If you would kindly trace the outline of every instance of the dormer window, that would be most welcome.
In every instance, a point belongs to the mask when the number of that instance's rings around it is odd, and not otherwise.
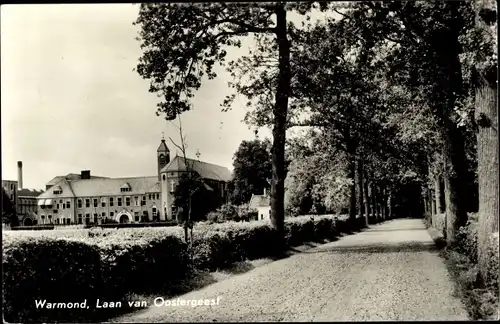
[[[62,194],[62,188],[58,186],[53,189],[53,194],[57,195]]]
[[[130,187],[129,183],[124,183],[120,188],[121,192],[129,192],[131,191],[131,187]]]

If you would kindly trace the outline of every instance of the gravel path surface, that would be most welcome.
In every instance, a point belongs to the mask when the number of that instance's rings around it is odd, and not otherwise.
[[[113,320],[115,322],[167,322],[268,321],[353,321],[376,320],[468,320],[467,312],[458,298],[454,296],[453,284],[443,261],[438,255],[431,238],[421,220],[411,219],[398,219],[375,225],[362,232],[341,238],[335,242],[328,243],[281,260],[267,264],[240,275],[235,276],[179,297],[185,299],[214,299],[219,297],[219,305],[209,306],[154,306]]]

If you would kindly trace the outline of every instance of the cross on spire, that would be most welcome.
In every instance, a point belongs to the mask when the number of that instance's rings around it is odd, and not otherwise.
[[[165,139],[164,136],[164,132],[162,132],[162,141],[166,140]]]

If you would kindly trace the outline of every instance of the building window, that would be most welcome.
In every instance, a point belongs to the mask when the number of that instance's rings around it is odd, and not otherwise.
[[[135,206],[139,206],[139,201],[138,196],[135,196],[134,198],[135,202]]]
[[[105,218],[106,217],[106,213],[104,212],[102,212],[102,218]]]
[[[94,207],[98,207],[98,201],[95,197],[93,200],[93,205]]]
[[[144,194],[142,197],[141,206],[145,206],[146,204],[146,197]]]
[[[136,222],[139,222],[139,212],[134,212],[134,217]]]
[[[49,224],[52,224],[52,215],[48,215],[48,218]]]
[[[62,190],[55,189],[54,191],[53,189],[53,194],[57,195],[62,194]]]
[[[127,197],[125,198],[126,206],[130,206],[130,197]]]
[[[89,208],[90,206],[90,199],[85,199],[85,204],[86,208]]]
[[[157,210],[156,207],[153,207],[152,210],[152,214],[153,218],[156,218],[157,214]]]
[[[117,206],[121,207],[122,205],[122,198],[120,197],[118,198],[117,199]]]
[[[77,202],[77,208],[81,209],[82,207],[82,199],[78,199]]]
[[[98,214],[96,213],[94,213],[93,222],[96,223],[98,222]]]
[[[90,215],[91,214],[87,213],[85,215],[85,224],[89,224],[90,222]]]
[[[165,180],[166,182],[166,176],[164,175],[162,177],[164,182]]]
[[[55,222],[56,225],[59,225],[59,219],[56,219]]]
[[[56,209],[59,209],[59,204],[56,204]]]
[[[159,193],[156,194],[156,198],[158,201],[159,197]]]
[[[109,199],[109,206],[112,207],[114,206],[114,199],[115,198],[111,197]]]
[[[143,211],[143,213],[142,217],[143,221],[146,221],[144,222],[148,221],[148,213],[147,211]]]
[[[110,217],[112,217],[114,216],[114,212],[110,212],[109,216],[110,214]]]
[[[151,200],[151,195],[150,193],[148,199]]]
[[[105,207],[106,205],[106,199],[105,198],[101,198],[101,207]]]
[[[78,214],[78,224],[82,224],[82,214]]]

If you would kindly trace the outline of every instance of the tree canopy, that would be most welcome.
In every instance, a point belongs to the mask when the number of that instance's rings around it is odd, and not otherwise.
[[[231,192],[230,194],[232,203],[239,205],[249,202],[252,194],[261,194],[265,189],[269,189],[272,169],[270,152],[271,144],[269,139],[261,140],[256,139],[252,141],[243,141],[238,148],[233,157],[233,179],[230,184]]]

